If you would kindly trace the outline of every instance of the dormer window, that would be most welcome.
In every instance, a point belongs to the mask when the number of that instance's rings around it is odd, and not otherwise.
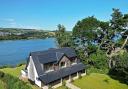
[[[45,72],[49,72],[54,70],[53,65],[52,63],[47,63],[49,64],[44,64],[44,70]]]

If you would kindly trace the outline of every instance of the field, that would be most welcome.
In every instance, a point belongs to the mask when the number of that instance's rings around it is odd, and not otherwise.
[[[120,82],[109,77],[108,75],[96,73],[92,73],[89,75],[85,76],[80,79],[74,81],[73,84],[81,88],[82,89],[128,89],[128,85],[120,83]]]

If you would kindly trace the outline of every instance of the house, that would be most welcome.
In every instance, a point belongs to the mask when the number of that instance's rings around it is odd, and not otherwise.
[[[65,79],[66,81],[66,79],[70,81],[73,79],[77,78],[82,75],[84,75],[86,74],[85,69],[85,65],[79,61],[81,60],[77,58],[76,54],[74,49],[67,47],[65,47],[63,48],[58,49],[52,48],[45,51],[41,51],[33,52],[30,53],[29,58],[27,62],[26,67],[25,69],[21,71],[22,75],[22,77],[26,77],[30,80],[34,82],[35,84],[44,89],[48,89],[48,86],[57,87],[62,85],[62,81]]]

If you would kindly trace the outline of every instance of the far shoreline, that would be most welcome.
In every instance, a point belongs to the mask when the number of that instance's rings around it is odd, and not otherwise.
[[[24,40],[22,41],[26,40],[24,41],[29,40],[41,40],[48,39],[52,38],[50,39],[55,39],[55,37],[48,37],[44,38],[38,38],[26,39],[10,39],[4,40],[0,40],[0,42],[5,41],[15,41],[22,40],[20,41]]]
[[[27,65],[26,64],[27,59],[26,61],[17,63],[17,64],[12,65],[10,64],[0,65],[0,69],[7,68],[15,68],[23,65]]]

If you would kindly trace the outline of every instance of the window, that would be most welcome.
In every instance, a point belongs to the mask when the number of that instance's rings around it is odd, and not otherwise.
[[[45,72],[48,72],[53,71],[53,64],[45,64],[44,67]]]
[[[74,59],[72,59],[71,62],[72,66],[74,64],[76,64],[76,60]]]
[[[65,62],[61,62],[61,67],[65,67]]]

